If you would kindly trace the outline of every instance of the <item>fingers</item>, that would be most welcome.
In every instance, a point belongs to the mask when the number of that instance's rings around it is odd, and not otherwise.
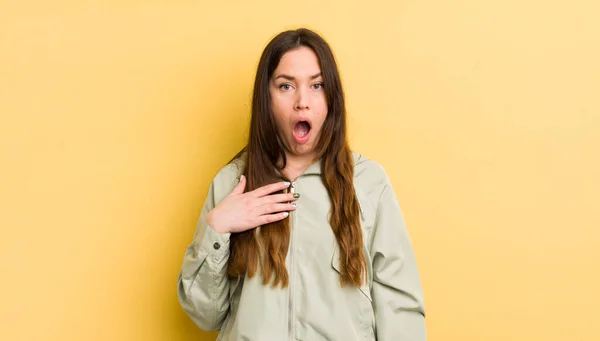
[[[256,212],[260,215],[272,214],[273,213],[288,211],[291,211],[296,209],[296,204],[294,203],[276,203],[272,204],[269,204],[258,207]]]
[[[287,182],[276,182],[278,183],[269,184],[259,188],[251,192],[257,197],[263,197],[270,194],[274,192],[280,191],[289,187],[291,183]]]
[[[265,215],[259,217],[258,220],[258,224],[261,225],[266,225],[266,224],[282,220],[288,217],[289,216],[289,212],[280,212],[280,213]]]
[[[258,199],[261,205],[276,203],[281,203],[294,201],[298,200],[299,196],[299,194],[289,193],[285,194],[275,194],[266,196],[259,199]]]
[[[234,194],[243,194],[246,184],[246,178],[243,174],[242,176],[241,174],[240,181],[234,188],[232,192]]]

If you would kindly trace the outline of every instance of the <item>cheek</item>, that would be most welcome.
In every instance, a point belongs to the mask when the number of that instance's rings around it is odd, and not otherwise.
[[[271,108],[273,116],[275,120],[276,124],[280,130],[286,127],[287,116],[285,108],[280,101],[279,101],[275,99],[271,101]]]
[[[327,116],[328,112],[328,108],[327,103],[325,99],[322,99],[317,102],[316,101],[315,111],[318,115],[315,120],[315,124],[316,122],[318,126],[317,128],[320,130]]]

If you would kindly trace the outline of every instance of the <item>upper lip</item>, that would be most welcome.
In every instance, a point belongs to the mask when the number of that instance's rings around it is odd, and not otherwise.
[[[297,118],[294,122],[294,126],[300,122],[307,122],[310,128],[312,128],[312,124],[310,120],[311,119],[309,119],[305,117],[299,117],[301,118]]]

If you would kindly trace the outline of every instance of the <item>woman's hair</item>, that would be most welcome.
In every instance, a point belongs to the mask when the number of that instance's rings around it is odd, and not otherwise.
[[[286,52],[301,47],[307,47],[313,50],[318,58],[324,83],[328,112],[315,147],[317,160],[321,159],[321,178],[328,191],[331,202],[329,222],[339,245],[341,285],[350,284],[360,286],[366,266],[363,251],[363,239],[359,217],[359,206],[353,186],[354,168],[354,160],[347,141],[347,131],[345,101],[340,76],[334,56],[329,46],[324,39],[309,29],[298,29],[281,32],[271,40],[262,53],[257,70],[253,92],[252,111],[248,143],[231,161],[243,156],[245,166],[242,174],[247,177],[246,191],[250,191],[271,183],[288,179],[284,176],[280,175],[286,164],[286,157],[283,143],[279,135],[271,108],[271,97],[269,91],[269,82],[282,57]],[[246,270],[249,277],[253,277],[260,265],[265,285],[272,281],[273,286],[287,286],[289,279],[285,264],[290,238],[289,218],[240,233],[231,234],[231,250],[228,265],[228,275],[234,277],[241,276]]]

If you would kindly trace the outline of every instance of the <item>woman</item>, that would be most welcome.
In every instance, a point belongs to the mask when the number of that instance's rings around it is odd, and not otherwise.
[[[386,173],[380,165],[350,150],[347,142],[345,101],[337,66],[328,44],[318,34],[306,29],[281,32],[266,47],[260,59],[255,82],[248,144],[229,164],[220,170],[211,183],[194,238],[185,255],[178,282],[179,301],[185,311],[200,328],[209,331],[220,330],[218,340],[280,341],[285,340],[329,340],[333,341],[376,340],[382,341],[425,340],[424,310],[421,285],[414,255],[398,202]]]

